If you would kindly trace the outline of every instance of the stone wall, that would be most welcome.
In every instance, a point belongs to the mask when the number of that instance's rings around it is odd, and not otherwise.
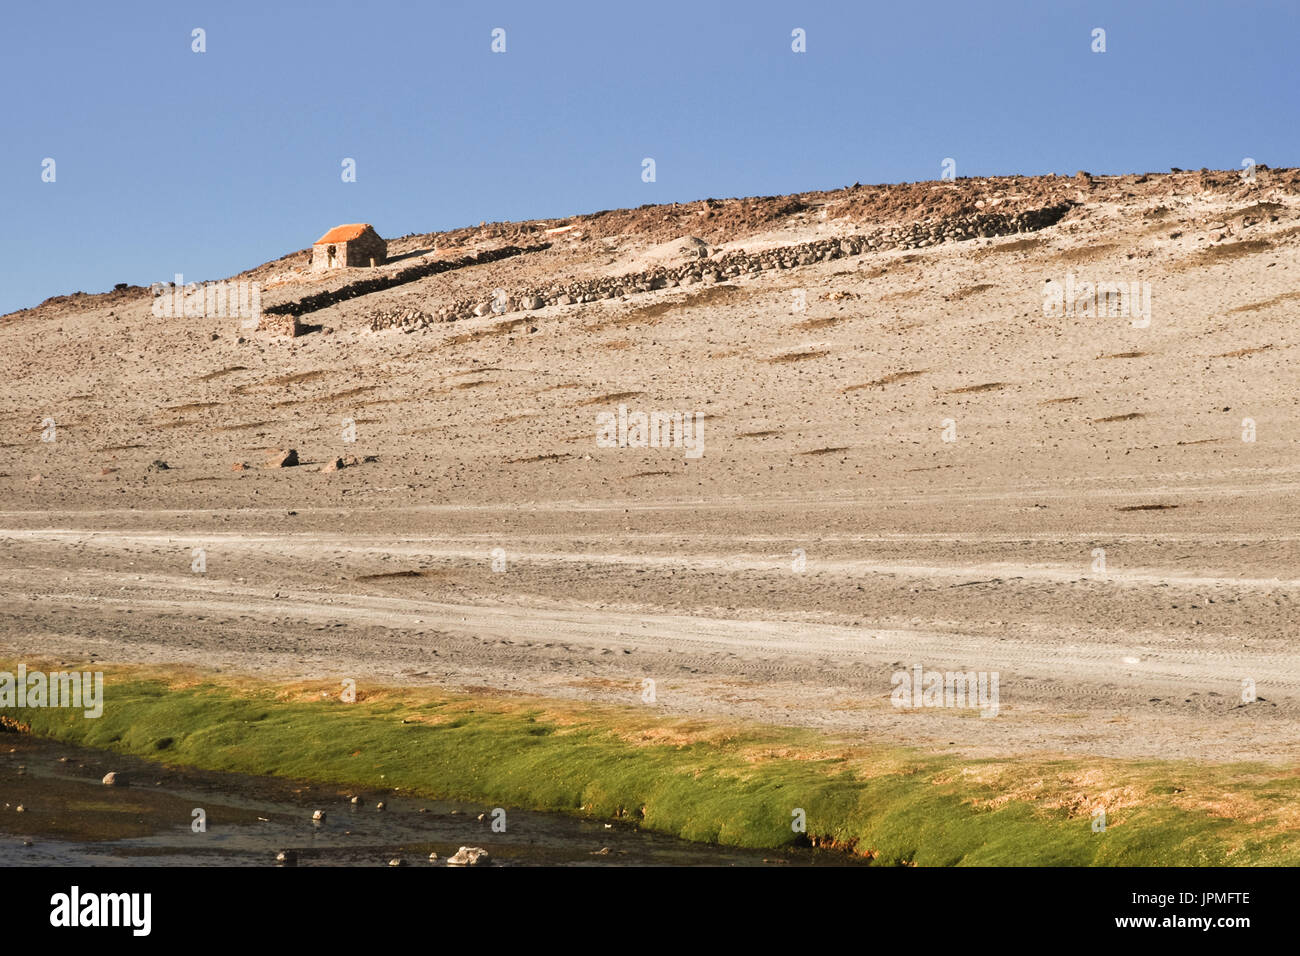
[[[452,259],[442,259],[411,266],[394,273],[350,282],[337,289],[316,294],[263,309],[264,314],[274,316],[301,316],[353,298],[359,297],[455,269],[492,262],[526,253],[545,250],[550,247],[549,242],[526,247],[507,246]]]
[[[538,287],[508,296],[494,305],[493,299],[462,299],[431,314],[411,307],[375,312],[370,316],[369,329],[401,328],[407,332],[433,324],[498,313],[533,310],[552,305],[568,305],[705,282],[719,282],[742,275],[797,267],[876,251],[923,248],[944,242],[1036,231],[1057,223],[1073,205],[1072,202],[1013,214],[987,213],[949,217],[935,221],[874,230],[870,233],[816,241],[750,253],[739,251],[697,260],[675,267],[658,267],[642,272]]]

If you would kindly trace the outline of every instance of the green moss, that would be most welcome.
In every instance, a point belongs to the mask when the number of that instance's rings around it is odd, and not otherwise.
[[[501,696],[469,697],[427,690],[385,689],[348,705],[306,686],[294,688],[118,671],[107,675],[104,716],[93,720],[66,709],[0,710],[0,715],[30,725],[34,733],[74,743],[208,769],[281,776],[356,788],[396,788],[428,796],[624,820],[691,840],[768,849],[804,841],[850,849],[885,864],[946,865],[1219,865],[1300,863],[1296,774],[1276,767],[1087,759],[971,760],[856,744],[808,731],[656,717],[648,710]],[[1091,809],[1107,806],[1106,831],[1092,832]],[[807,817],[807,837],[791,829],[796,809]]]

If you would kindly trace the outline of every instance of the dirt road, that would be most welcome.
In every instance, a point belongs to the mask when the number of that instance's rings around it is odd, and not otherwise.
[[[96,654],[100,660],[190,664],[289,679],[320,678],[480,687],[654,706],[667,713],[740,717],[830,729],[846,735],[986,755],[1033,749],[1123,755],[1282,760],[1300,751],[1300,659],[1291,650],[1300,576],[1278,559],[1297,552],[1297,536],[1258,531],[1226,535],[1188,531],[1071,534],[983,532],[869,534],[851,529],[872,519],[859,501],[786,502],[746,509],[760,532],[699,534],[693,528],[725,521],[729,507],[656,508],[586,507],[580,533],[564,509],[432,508],[422,513],[306,511],[295,516],[242,510],[234,522],[203,513],[135,511],[128,523],[111,514],[56,515],[76,527],[0,529],[0,612],[8,623],[4,653]],[[915,668],[998,673],[1001,686],[997,720],[967,710],[892,707],[891,676]],[[788,529],[821,522],[838,507],[847,530],[811,538]],[[251,531],[286,520],[303,522],[301,531]],[[1255,681],[1256,701],[1242,701],[1245,680]],[[655,703],[642,701],[646,678],[654,681]],[[1095,565],[1098,546],[1110,556],[1103,570]]]

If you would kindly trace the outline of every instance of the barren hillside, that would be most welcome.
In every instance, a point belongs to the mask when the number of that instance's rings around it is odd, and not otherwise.
[[[0,652],[207,665],[288,677],[343,675],[637,702],[648,676],[668,713],[723,713],[979,753],[1050,750],[1235,759],[1295,759],[1300,738],[1300,666],[1294,635],[1300,583],[1296,362],[1300,276],[1300,171],[1259,169],[1252,184],[1233,172],[958,180],[612,211],[553,221],[497,224],[391,240],[388,266],[312,276],[300,251],[234,278],[263,284],[263,328],[244,329],[239,318],[156,317],[148,288],[61,297],[0,319],[0,490]],[[1000,719],[890,708],[890,673],[915,664],[1001,671]],[[618,410],[699,415],[698,457],[684,447],[610,447],[598,441],[598,417]],[[1139,311],[1116,316],[1050,306],[1053,287],[1081,294],[1087,283],[1124,284]],[[299,465],[263,467],[291,447]],[[1260,699],[1243,702],[1242,680],[1254,680]]]

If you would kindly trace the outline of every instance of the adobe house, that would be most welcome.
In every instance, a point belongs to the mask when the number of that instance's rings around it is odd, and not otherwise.
[[[338,268],[380,265],[386,261],[387,245],[370,224],[348,224],[334,227],[312,245],[311,271],[321,271]]]

